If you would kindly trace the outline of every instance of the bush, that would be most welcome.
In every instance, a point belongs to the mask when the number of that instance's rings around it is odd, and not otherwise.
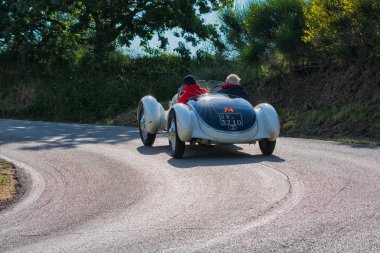
[[[187,60],[175,55],[169,54],[131,58],[120,53],[110,53],[100,58],[86,51],[78,51],[74,54],[63,57],[52,59],[45,64],[19,63],[17,57],[8,56],[8,62],[12,62],[8,68],[2,68],[0,75],[1,85],[1,104],[0,115],[5,116],[64,121],[95,122],[110,119],[136,106],[140,98],[145,95],[151,94],[160,101],[169,101],[177,91],[184,75],[193,74],[199,79],[224,79],[235,65],[230,61],[217,56],[205,55],[196,59]],[[17,102],[16,98],[23,97],[24,90],[29,91],[28,102]]]
[[[161,100],[169,99],[174,93],[180,79],[179,73],[186,72],[182,70],[181,58],[173,56],[147,57],[132,59],[124,55],[116,53],[109,54],[100,59],[89,53],[79,55],[76,59],[65,64],[53,62],[47,66],[36,88],[37,92],[33,109],[48,119],[90,122],[115,116],[130,107],[136,106],[142,95],[151,94]]]
[[[369,57],[380,53],[380,35],[379,31],[380,21],[380,2],[375,0],[313,0],[309,6],[305,8],[306,24],[305,35],[303,39],[306,43],[311,43],[313,47],[321,53],[325,54],[327,58],[337,62]]]

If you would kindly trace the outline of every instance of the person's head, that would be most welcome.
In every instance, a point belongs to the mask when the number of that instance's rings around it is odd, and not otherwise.
[[[185,76],[182,82],[182,85],[185,86],[189,85],[196,84],[196,82],[195,78],[191,75],[186,75],[188,76]]]
[[[236,85],[240,85],[240,81],[241,79],[235,74],[230,74],[226,79],[225,83],[226,82],[228,84]]]

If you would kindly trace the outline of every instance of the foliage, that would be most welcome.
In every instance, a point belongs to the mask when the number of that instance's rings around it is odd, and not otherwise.
[[[82,33],[72,33],[71,27],[75,22],[75,16],[71,12],[73,7],[61,4],[59,1],[13,1],[7,0],[0,3],[0,49],[2,52],[11,51],[17,52],[22,60],[26,59],[43,62],[71,51],[77,46],[81,39]]]
[[[160,99],[168,99],[177,89],[180,77],[172,73],[185,73],[182,63],[182,59],[176,56],[166,55],[158,57],[132,58],[116,53],[107,54],[100,62],[95,54],[86,53],[77,55],[76,60],[66,63],[66,68],[63,69],[61,64],[51,64],[45,72],[41,74],[34,104],[29,108],[51,119],[58,120],[93,122],[113,116],[124,111],[131,106],[135,106],[143,95],[151,94]]]
[[[276,61],[280,59],[285,59],[281,55],[291,62],[295,62],[304,54],[306,46],[302,39],[304,24],[304,19],[303,10],[304,2],[300,0],[269,0],[265,1],[255,1],[250,3],[247,9],[237,10],[227,9],[221,15],[221,19],[223,23],[223,29],[226,34],[227,41],[235,47],[241,54],[245,58],[254,63]]]
[[[197,39],[192,35],[196,35],[203,39],[210,38],[216,41],[217,35],[215,30],[212,25],[206,25],[199,14],[205,14],[218,9],[228,3],[228,1],[210,1],[206,0],[174,1],[169,0],[159,1],[150,1],[146,0],[126,2],[124,1],[108,1],[99,0],[95,1],[80,1],[84,7],[80,19],[80,24],[88,28],[94,28],[92,42],[95,46],[95,51],[103,50],[113,42],[117,42],[120,46],[127,45],[127,47],[136,36],[140,37],[145,42],[152,38],[155,33],[157,33],[161,42],[161,47],[165,48],[168,42],[164,35],[164,31],[178,27],[182,29],[180,34],[176,34],[183,37],[194,45],[197,45]]]
[[[9,68],[0,68],[0,85],[0,116],[13,116],[51,120],[94,122],[111,118],[137,105],[140,98],[145,95],[150,94],[154,96],[160,101],[169,101],[177,91],[183,77],[188,74],[193,74],[199,79],[225,79],[234,65],[228,60],[210,55],[204,55],[196,59],[188,60],[174,54],[165,54],[133,58],[117,53],[107,53],[101,60],[93,53],[85,51],[79,51],[71,57],[66,59],[57,59],[32,70],[23,70],[23,65],[13,65]],[[7,60],[12,63],[15,59],[10,55]],[[18,74],[24,71],[23,75]],[[22,87],[32,87],[27,89]]]
[[[176,28],[180,29],[176,36],[182,36],[186,41],[196,45],[199,39],[208,39],[218,44],[218,35],[214,26],[205,24],[201,14],[205,14],[231,4],[232,0],[204,0],[174,1],[170,0],[156,1],[141,0],[137,1],[105,1],[101,0],[87,1],[83,0],[79,1],[68,0],[58,1],[42,0],[44,1],[6,0],[0,2],[0,49],[5,50],[11,49],[35,56],[44,60],[51,58],[43,52],[61,54],[65,50],[72,51],[77,45],[86,46],[92,49],[99,55],[115,50],[116,46],[129,46],[134,38],[139,37],[145,43],[157,33],[161,43],[161,47],[165,49],[168,42],[164,35],[164,31]]]
[[[309,6],[305,9],[306,25],[304,41],[312,44],[314,48],[323,53],[329,58],[347,60],[367,57],[374,54],[380,55],[380,2],[375,0],[313,0]]]
[[[238,9],[226,8],[219,14],[219,18],[222,24],[221,30],[225,34],[227,45],[233,48],[231,49],[239,53],[250,41],[250,37],[247,30],[246,26],[245,21],[247,14],[247,10],[243,8],[244,9]]]

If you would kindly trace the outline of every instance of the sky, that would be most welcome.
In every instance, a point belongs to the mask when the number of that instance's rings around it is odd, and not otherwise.
[[[128,55],[137,56],[144,54],[143,50],[140,47],[140,41],[137,37],[132,43],[130,47],[128,48],[122,48],[122,51],[125,51]],[[180,38],[175,37],[172,32],[168,31],[165,35],[167,36],[169,40],[169,44],[167,48],[168,53],[169,52],[173,52],[173,51],[177,46],[180,41],[184,42],[184,40]],[[210,24],[217,23],[218,21],[218,14],[215,12],[205,15],[204,16],[205,22]],[[207,47],[212,45],[207,45],[207,43],[201,43],[201,45],[195,48],[189,43],[185,43],[188,48],[189,48],[194,55],[197,50],[197,49]],[[236,0],[234,1],[234,5],[237,9],[238,8],[247,4],[250,0]],[[160,43],[157,36],[155,36],[151,42],[149,44],[151,47],[156,48],[158,47]]]

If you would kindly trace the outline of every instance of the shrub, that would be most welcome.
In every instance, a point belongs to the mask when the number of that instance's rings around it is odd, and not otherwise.
[[[337,61],[346,61],[352,59],[365,58],[380,53],[380,34],[379,30],[380,22],[380,2],[375,0],[313,0],[309,6],[305,8],[306,24],[305,35],[302,39],[308,43],[310,42],[315,49],[324,54],[330,59]]]

